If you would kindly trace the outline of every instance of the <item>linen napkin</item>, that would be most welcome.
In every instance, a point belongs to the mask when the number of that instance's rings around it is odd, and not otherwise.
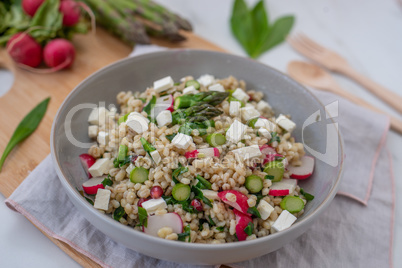
[[[345,196],[337,195],[329,207],[305,234],[277,251],[252,260],[229,265],[235,267],[264,267],[271,265],[278,267],[383,267],[392,266],[392,248],[394,205],[394,195],[392,165],[391,158],[384,147],[389,124],[388,118],[359,107],[332,94],[313,91],[325,106],[335,100],[339,100],[339,111],[337,120],[345,142],[345,150],[346,154],[344,176],[339,193]],[[66,243],[78,251],[104,267],[199,267],[164,261],[149,257],[128,249],[101,233],[77,211],[66,195],[58,179],[49,155],[23,182],[5,202],[12,209],[22,214],[48,235]],[[141,46],[137,46],[135,52],[142,51]],[[161,49],[155,46],[150,50]]]

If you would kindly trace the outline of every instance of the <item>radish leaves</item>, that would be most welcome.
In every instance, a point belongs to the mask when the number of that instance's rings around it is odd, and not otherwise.
[[[263,0],[261,0],[256,4],[252,10],[249,10],[244,0],[236,0],[233,6],[232,16],[230,21],[233,34],[243,47],[249,56],[255,59],[265,52],[277,45],[283,42],[290,31],[294,23],[294,16],[285,16],[278,19],[270,26],[268,16],[265,9]]]
[[[13,134],[9,142],[6,147],[0,160],[0,172],[4,162],[6,158],[15,146],[21,142],[35,131],[45,114],[50,98],[47,98],[36,106],[31,112],[26,115],[24,119],[20,122]]]

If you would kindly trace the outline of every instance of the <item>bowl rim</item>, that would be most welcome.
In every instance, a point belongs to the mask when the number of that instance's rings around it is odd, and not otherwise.
[[[155,237],[133,229],[132,227],[126,226],[118,222],[106,215],[102,214],[90,205],[68,181],[62,170],[55,152],[55,128],[61,113],[67,104],[81,88],[89,80],[101,75],[117,65],[134,60],[145,60],[150,57],[155,57],[166,54],[174,54],[179,52],[192,53],[208,53],[229,56],[241,60],[249,60],[259,64],[263,67],[283,77],[289,82],[303,89],[323,108],[325,107],[321,101],[307,88],[290,77],[286,74],[274,68],[256,60],[228,53],[199,49],[188,49],[179,48],[147,53],[133,57],[124,58],[109,64],[91,74],[82,81],[69,93],[60,106],[54,118],[51,129],[50,142],[51,155],[56,172],[60,180],[64,187],[68,192],[69,198],[73,197],[81,206],[85,207],[87,211],[95,216],[105,224],[128,234],[141,237],[148,240],[153,243],[157,243],[163,246],[173,246],[179,249],[185,249],[192,248],[204,251],[224,249],[235,249],[255,245],[269,243],[269,241],[293,231],[298,226],[311,225],[315,218],[324,211],[336,194],[340,184],[344,169],[344,142],[338,126],[336,127],[340,149],[341,160],[339,164],[340,165],[335,184],[322,202],[308,215],[300,221],[298,221],[289,228],[280,232],[277,232],[261,238],[250,240],[219,244],[183,243],[179,241],[168,240]],[[331,123],[335,123],[334,119],[330,116]]]

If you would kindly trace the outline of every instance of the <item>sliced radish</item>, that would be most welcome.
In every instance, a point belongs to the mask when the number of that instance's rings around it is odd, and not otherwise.
[[[285,196],[290,194],[293,193],[297,185],[297,180],[295,179],[287,179],[285,178],[280,181],[276,182],[274,182],[270,188],[269,195],[276,196]]]
[[[174,103],[174,99],[172,95],[167,95],[165,96],[164,96],[157,98],[155,105],[151,112],[151,116],[152,118],[156,118],[160,112],[165,111],[163,110],[168,110],[172,112],[174,111],[174,107],[173,109]]]
[[[301,180],[309,178],[312,174],[314,169],[315,161],[314,157],[308,156],[303,156],[301,159],[301,165],[299,166],[295,166],[289,165],[288,169],[291,173],[292,178]]]
[[[262,154],[264,155],[268,155],[277,154],[276,149],[266,144],[264,144],[259,147]]]
[[[143,227],[143,232],[153,236],[158,237],[158,230],[164,227],[168,227],[172,228],[173,232],[178,234],[183,232],[183,223],[181,218],[177,213],[173,212],[172,213],[168,213],[161,215],[156,215],[148,216],[147,223],[147,227]]]
[[[81,154],[79,157],[82,165],[88,177],[88,178],[92,178],[92,176],[89,172],[88,170],[96,161],[96,159],[92,156],[88,154]]]
[[[249,206],[247,202],[248,199],[247,196],[240,192],[235,190],[225,190],[227,191],[222,191],[218,193],[218,197],[225,203],[231,206],[237,210],[247,215],[251,216],[251,214],[247,213]]]
[[[83,189],[87,195],[94,195],[97,193],[98,189],[104,189],[104,187],[102,183],[106,176],[101,176],[103,177],[98,177],[90,179],[86,181],[82,184]]]
[[[217,148],[205,148],[203,149],[195,150],[188,152],[185,153],[185,157],[189,159],[190,158],[194,158],[215,157],[219,157],[220,155],[219,149]]]
[[[284,196],[289,195],[289,189],[272,189],[269,191],[269,195],[276,196]]]
[[[236,216],[236,235],[239,241],[245,241],[248,236],[244,230],[252,220],[253,219],[249,216],[236,210],[233,210]]]

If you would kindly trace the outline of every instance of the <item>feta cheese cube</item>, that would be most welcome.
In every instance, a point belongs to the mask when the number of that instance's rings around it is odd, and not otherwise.
[[[248,121],[252,119],[256,118],[260,116],[260,113],[253,107],[244,107],[240,109],[241,114],[242,118],[244,121]]]
[[[98,131],[99,127],[96,125],[92,125],[88,127],[88,136],[93,139],[95,139],[98,135]]]
[[[283,210],[275,222],[272,226],[273,229],[279,232],[280,231],[282,231],[290,227],[297,219],[297,218],[288,211],[287,210]]]
[[[244,135],[247,130],[247,126],[235,119],[234,121],[229,128],[226,133],[226,139],[229,141],[233,143],[237,143],[242,139]]]
[[[146,117],[140,113],[138,112],[131,112],[127,117],[126,122],[135,118],[136,117],[140,117],[145,120],[146,120],[149,125],[150,120]]]
[[[128,127],[138,134],[142,134],[143,132],[147,131],[149,126],[147,125],[149,124],[147,120],[142,115],[140,116],[136,115],[127,119],[126,124]]]
[[[269,131],[271,132],[276,130],[276,125],[272,122],[265,118],[260,118],[255,122],[254,127],[257,128],[265,128]]]
[[[218,192],[211,190],[203,189],[201,190],[204,196],[205,197],[210,200],[220,200],[220,198],[218,196]]]
[[[257,105],[257,109],[262,112],[267,112],[272,111],[272,108],[269,103],[263,100],[259,101]]]
[[[229,113],[231,116],[235,116],[235,117],[239,116],[240,112],[241,104],[239,101],[231,101],[230,104],[229,109]]]
[[[197,79],[198,82],[206,87],[212,84],[215,80],[214,76],[206,74],[204,75],[203,75]]]
[[[282,128],[288,132],[292,132],[296,127],[296,124],[285,116],[281,114],[280,114],[278,118],[276,119],[276,123]]]
[[[194,88],[196,87],[192,86],[190,86],[183,89],[183,94],[196,94],[200,92]]]
[[[104,131],[100,131],[98,134],[97,140],[100,145],[104,145],[106,146],[108,144],[109,140],[109,133],[108,133]]]
[[[110,200],[111,192],[110,190],[102,189],[98,189],[97,193],[95,197],[94,208],[102,210],[108,210],[109,200]]]
[[[262,220],[266,220],[274,210],[274,206],[273,208],[269,203],[264,200],[260,200],[259,205],[258,203],[257,209],[259,212]]]
[[[237,88],[232,94],[233,97],[245,103],[250,99],[250,96],[244,91],[240,88]]]
[[[104,107],[100,107],[98,108],[94,108],[91,112],[89,116],[88,121],[90,124],[97,125],[105,125],[106,123],[106,119],[108,115],[109,111]]]
[[[174,82],[172,78],[173,77],[168,76],[166,77],[165,77],[156,81],[154,81],[153,86],[154,90],[159,93],[160,92],[164,91],[174,86]]]
[[[232,152],[240,157],[245,160],[255,157],[261,156],[262,154],[260,150],[258,145],[252,145],[250,146],[244,147],[230,151]]]
[[[270,133],[267,129],[263,128],[260,128],[258,131],[258,133],[259,135],[268,139],[271,139],[272,138]]]
[[[175,147],[176,147],[180,149],[186,149],[189,147],[193,140],[191,136],[181,133],[179,133],[173,138],[172,143]]]
[[[221,84],[217,83],[219,84],[215,84],[208,87],[209,91],[225,92],[225,91],[224,87]]]
[[[164,110],[157,115],[156,120],[159,127],[162,127],[168,125],[172,123],[172,115],[170,111],[168,110]]]
[[[111,167],[112,168],[114,166],[112,160],[107,158],[100,158],[96,160],[96,161],[88,170],[92,176],[93,177],[97,177],[102,176],[102,175],[107,173]]]
[[[150,155],[154,162],[158,165],[160,163],[161,159],[161,157],[158,151],[156,150],[151,152],[150,151]]]
[[[151,199],[142,203],[142,207],[146,210],[148,214],[150,214],[154,213],[158,210],[167,208],[167,205],[163,198],[160,198],[156,199]]]
[[[132,163],[130,163],[130,165],[126,168],[126,172],[128,175],[129,176],[131,172],[135,167],[136,166]]]
[[[270,190],[284,190],[288,189],[289,190],[289,194],[292,194],[294,191],[297,185],[297,179],[291,179],[283,178],[281,181],[272,183]]]

